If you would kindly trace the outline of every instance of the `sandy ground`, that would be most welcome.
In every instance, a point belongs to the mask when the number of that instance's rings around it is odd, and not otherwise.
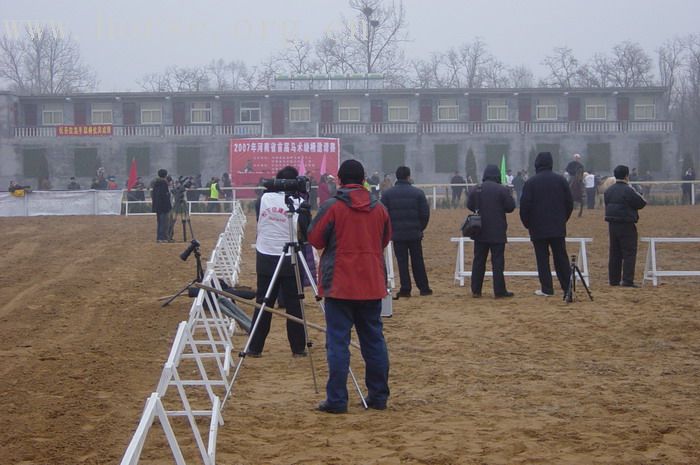
[[[385,326],[391,361],[391,397],[387,411],[363,411],[354,392],[348,415],[327,415],[313,410],[323,398],[326,372],[322,335],[312,332],[320,393],[314,393],[309,360],[291,358],[282,321],[275,318],[263,358],[245,360],[219,432],[217,463],[230,464],[699,464],[700,456],[700,286],[697,278],[667,278],[661,286],[638,289],[612,288],[606,285],[607,229],[599,209],[569,222],[569,235],[595,238],[589,252],[595,302],[588,301],[581,286],[574,304],[532,295],[538,286],[535,278],[507,278],[508,288],[517,295],[508,301],[491,299],[491,280],[485,282],[484,298],[477,300],[452,281],[456,246],[450,242],[465,214],[464,210],[435,211],[423,242],[434,296],[399,300]],[[41,217],[0,219],[4,242],[0,271],[0,464],[31,465],[118,464],[135,430],[147,397],[155,388],[179,321],[186,319],[192,300],[184,296],[165,309],[155,299],[178,289],[194,277],[194,261],[183,262],[177,257],[186,244],[155,244],[153,217]],[[700,230],[700,210],[692,207],[649,207],[642,212],[640,235],[693,236]],[[700,244],[660,248],[660,265],[700,270]],[[192,222],[207,257],[226,218],[195,217]],[[145,463],[173,463],[156,424],[144,450]],[[507,269],[535,269],[530,244],[510,244],[507,248]],[[247,232],[241,284],[254,286],[253,225],[250,220]],[[306,310],[309,321],[323,322],[317,306],[310,298]],[[510,236],[525,235],[516,215],[510,215]],[[360,353],[353,351],[353,367],[361,382],[363,371]],[[640,281],[647,245],[640,245],[637,274]],[[185,447],[188,463],[198,463],[195,450]],[[245,343],[243,336],[234,337],[238,349]]]

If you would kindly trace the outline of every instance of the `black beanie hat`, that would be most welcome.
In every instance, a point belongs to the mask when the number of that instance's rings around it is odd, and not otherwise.
[[[627,166],[623,165],[619,165],[617,166],[616,166],[613,173],[614,173],[615,178],[621,180],[628,176],[629,174],[629,169]]]
[[[361,184],[366,176],[362,165],[358,160],[350,159],[343,162],[339,168],[338,172],[338,176],[342,185],[349,184]]]

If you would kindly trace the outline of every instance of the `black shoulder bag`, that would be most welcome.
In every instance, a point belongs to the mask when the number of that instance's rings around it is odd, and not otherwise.
[[[462,237],[469,237],[473,239],[481,231],[482,225],[482,220],[481,216],[479,212],[479,203],[481,191],[480,187],[471,195],[476,195],[475,209],[474,213],[467,216],[464,222],[461,227]]]

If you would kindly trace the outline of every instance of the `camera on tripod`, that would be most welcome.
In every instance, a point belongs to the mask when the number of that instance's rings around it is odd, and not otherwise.
[[[182,261],[186,261],[192,253],[194,251],[199,248],[201,244],[196,239],[192,239],[189,246],[180,254],[180,258]]]
[[[270,192],[300,193],[307,193],[310,189],[310,181],[308,177],[304,176],[298,176],[294,179],[279,179],[275,178],[271,179],[262,179],[262,186],[266,188]]]

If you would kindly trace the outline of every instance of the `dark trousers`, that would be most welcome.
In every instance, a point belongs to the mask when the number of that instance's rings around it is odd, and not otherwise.
[[[331,406],[341,408],[346,407],[348,401],[347,380],[350,363],[350,353],[349,348],[352,327],[355,327],[360,344],[362,356],[365,362],[365,382],[368,392],[367,400],[377,405],[386,404],[389,394],[388,378],[389,374],[389,362],[387,348],[383,333],[383,325],[381,315],[381,300],[344,300],[325,298],[325,316],[327,328],[326,337],[326,347],[328,368],[327,401]]]
[[[278,276],[277,281],[270,295],[270,302],[276,302],[280,290],[283,297],[286,313],[298,318],[302,318],[301,306],[297,295],[296,280],[294,276]],[[260,310],[256,309],[252,320],[253,324],[259,316],[260,321],[252,337],[249,349],[251,353],[262,353],[266,338],[269,333],[272,313],[265,311],[260,316]],[[301,353],[305,351],[306,345],[306,339],[303,324],[286,319],[287,336],[292,353]],[[271,282],[272,275],[257,274],[257,288],[256,303],[262,304],[266,292]]]
[[[412,287],[410,278],[408,261],[410,254],[411,266],[415,282],[420,291],[427,291],[430,289],[424,263],[421,239],[409,241],[393,241],[394,252],[396,257],[399,270],[400,282],[400,293],[410,293]]]
[[[504,273],[505,261],[504,257],[505,243],[489,243],[478,241],[474,241],[474,256],[472,264],[471,289],[473,294],[481,294],[487,259],[490,250],[493,275],[493,289],[496,296],[502,295],[507,292],[505,282]]]
[[[638,237],[635,223],[615,223],[609,222],[609,262],[608,266],[609,276],[609,283],[612,285],[617,285],[621,283],[625,285],[629,285],[634,283],[634,279],[637,249],[637,243]]]
[[[552,238],[532,240],[536,257],[538,275],[542,292],[552,295],[554,291],[549,260],[551,250],[556,274],[562,290],[565,292],[568,290],[571,270],[564,237]]]
[[[157,221],[157,240],[166,240],[170,239],[169,235],[170,225],[170,212],[164,213],[156,213]]]
[[[596,193],[597,189],[595,187],[593,188],[587,188],[586,191],[587,208],[590,209],[594,209],[595,207]]]

